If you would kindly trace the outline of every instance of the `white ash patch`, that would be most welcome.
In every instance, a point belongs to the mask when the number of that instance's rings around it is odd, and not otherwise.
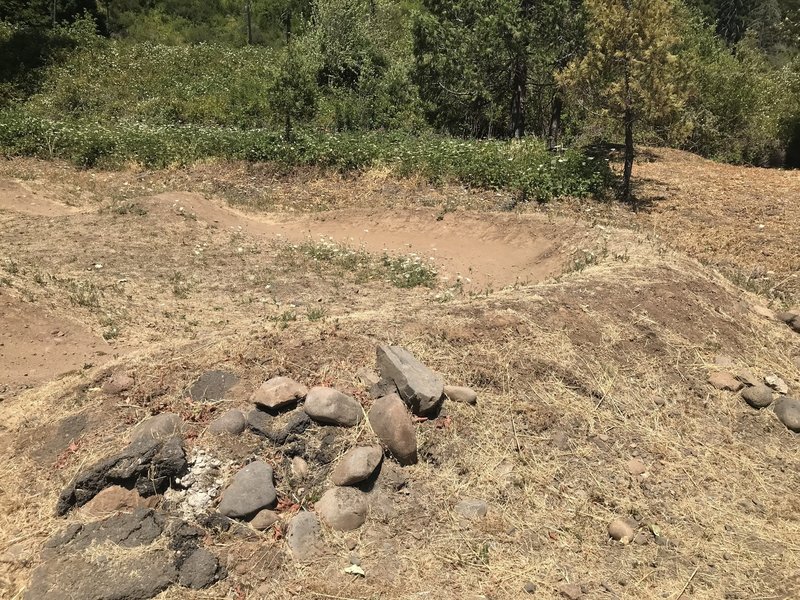
[[[228,467],[202,449],[196,449],[188,459],[189,467],[188,473],[176,480],[177,488],[171,488],[165,492],[164,497],[174,511],[185,519],[193,519],[206,512],[213,501],[220,493],[224,480],[222,473]]]

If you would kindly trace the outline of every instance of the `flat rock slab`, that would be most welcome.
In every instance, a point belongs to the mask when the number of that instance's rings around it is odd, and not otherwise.
[[[72,524],[46,542],[42,554],[44,561],[33,573],[30,586],[24,596],[25,600],[142,600],[153,597],[176,583],[197,589],[208,586],[223,575],[216,556],[198,546],[203,532],[179,520],[170,518],[148,509],[139,509],[130,514],[118,515],[105,520],[84,525]]]
[[[224,399],[226,393],[239,382],[239,378],[235,374],[225,371],[217,370],[213,370],[204,373],[188,388],[187,393],[193,401],[211,401]]]
[[[292,405],[303,399],[308,392],[307,388],[301,384],[287,377],[275,377],[262,384],[251,397],[252,402],[266,410],[273,411]]]
[[[163,439],[182,434],[183,422],[179,415],[172,413],[161,413],[143,421],[133,429],[130,435],[130,440],[134,441],[142,438]]]
[[[229,409],[216,418],[209,426],[208,431],[215,435],[237,435],[243,432],[247,423],[245,416],[239,409]]]
[[[331,475],[331,480],[334,485],[341,486],[353,485],[367,479],[373,474],[383,458],[383,452],[380,446],[363,446],[351,449],[346,452],[338,462]]]
[[[416,431],[412,422],[411,416],[403,400],[396,394],[391,394],[376,400],[370,410],[368,416],[370,425],[375,433],[401,465],[408,465],[417,463],[417,446]]]
[[[752,407],[758,409],[768,407],[773,401],[773,390],[768,386],[761,384],[759,384],[743,389],[741,393],[742,398]]]
[[[135,383],[135,379],[124,372],[118,372],[113,374],[103,384],[101,389],[103,393],[110,395],[118,395],[131,389]]]
[[[769,375],[764,378],[765,384],[780,394],[787,394],[789,390],[788,386],[785,381],[781,378],[775,375]]]
[[[413,413],[422,416],[429,416],[437,411],[443,398],[444,384],[442,378],[418,360],[407,349],[397,346],[380,345],[377,350],[377,366],[382,378],[390,380],[396,385],[400,397],[410,406]]]
[[[796,432],[800,432],[800,400],[786,396],[782,396],[776,402],[774,408],[774,412],[781,422],[790,430]]]
[[[737,392],[744,387],[743,383],[736,379],[734,375],[729,372],[719,371],[711,374],[708,379],[708,383],[718,390]]]
[[[156,439],[145,436],[138,439],[130,444],[121,452],[96,464],[77,475],[73,482],[61,492],[55,512],[60,516],[66,514],[72,507],[84,505],[104,489],[115,485],[130,489],[135,489],[143,498],[164,492],[175,478],[185,472],[188,466],[180,438],[173,437],[166,440]]]
[[[320,522],[315,514],[307,511],[302,511],[295,515],[288,524],[286,538],[289,547],[295,560],[304,561],[314,558],[319,554],[322,548],[322,540]]]
[[[354,426],[361,422],[364,413],[360,403],[353,398],[332,388],[322,387],[313,387],[307,392],[305,403],[303,408],[310,418],[319,423],[343,426]]]
[[[273,468],[262,461],[255,461],[242,468],[234,477],[231,483],[224,491],[218,509],[221,514],[231,518],[246,518],[254,515],[262,509],[269,508],[275,504],[277,497],[273,482]]]
[[[354,488],[348,487],[334,487],[325,492],[315,505],[315,509],[325,523],[333,529],[339,531],[350,531],[358,528],[365,522],[368,506],[366,494]]]

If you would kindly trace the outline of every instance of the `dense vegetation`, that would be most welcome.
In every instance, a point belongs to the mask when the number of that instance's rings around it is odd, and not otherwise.
[[[84,164],[137,162],[161,166],[215,156],[350,168],[382,164],[402,172],[420,172],[432,178],[456,178],[471,184],[505,187],[534,198],[598,192],[608,181],[605,162],[587,149],[621,142],[671,145],[727,161],[777,166],[800,166],[800,2],[793,0],[655,0],[430,0],[395,2],[388,0],[9,0],[0,5],[0,142],[2,152],[65,157]]]

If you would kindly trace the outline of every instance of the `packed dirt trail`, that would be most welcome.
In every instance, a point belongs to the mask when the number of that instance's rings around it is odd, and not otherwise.
[[[423,208],[388,211],[383,209],[344,209],[296,215],[267,215],[241,212],[229,207],[218,199],[210,199],[195,193],[163,193],[147,199],[146,205],[164,216],[183,213],[222,228],[276,241],[283,240],[294,243],[330,239],[335,243],[377,253],[414,254],[431,263],[451,282],[461,277],[469,289],[501,288],[510,285],[541,281],[563,270],[565,249],[588,228],[561,220],[554,223],[541,215],[492,214],[465,212],[454,214],[437,214],[436,210]]]
[[[800,427],[784,409],[800,392],[800,332],[793,330],[797,231],[790,227],[796,174],[709,166],[699,159],[659,151],[652,162],[636,166],[650,177],[638,190],[651,201],[637,213],[620,204],[578,200],[515,208],[499,193],[365,174],[349,177],[324,172],[276,173],[259,164],[211,164],[161,171],[96,171],[20,158],[0,163],[0,452],[0,597],[21,600],[76,598],[181,600],[420,599],[740,600],[800,598],[799,519]],[[404,348],[442,385],[470,387],[472,402],[445,393],[439,413],[412,417],[401,401],[397,419],[416,453],[416,462],[400,458],[380,433],[378,409],[391,390],[377,347],[387,344]],[[227,510],[224,497],[252,464],[264,471],[275,496],[259,502],[259,512]],[[372,474],[351,486],[333,484],[347,453],[365,445],[379,450]],[[316,413],[309,396],[334,387],[356,411],[347,424]],[[290,403],[276,411],[265,407],[264,383],[278,377],[296,382]],[[355,529],[332,525],[323,498],[340,493]],[[730,211],[719,203],[733,174],[745,193]],[[754,227],[741,228],[750,201]],[[756,405],[738,389],[760,392]]]

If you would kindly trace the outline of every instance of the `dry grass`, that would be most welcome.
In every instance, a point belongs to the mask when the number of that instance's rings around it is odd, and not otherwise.
[[[246,405],[250,391],[268,376],[285,373],[307,384],[332,385],[355,394],[368,408],[370,400],[356,384],[355,372],[373,363],[376,342],[401,343],[452,383],[471,385],[480,393],[478,407],[447,403],[446,418],[418,425],[421,463],[407,469],[407,493],[392,494],[389,517],[374,510],[363,528],[346,535],[325,531],[329,556],[310,565],[294,565],[273,533],[219,534],[206,540],[232,575],[205,592],[171,588],[159,598],[443,598],[524,598],[524,582],[537,583],[536,598],[558,598],[559,585],[574,582],[587,586],[587,598],[660,599],[786,599],[800,596],[798,447],[797,437],[780,425],[771,410],[753,411],[736,395],[715,391],[704,382],[716,355],[725,353],[760,376],[778,372],[796,392],[800,387],[800,342],[788,328],[754,314],[749,308],[760,299],[653,238],[608,228],[593,244],[606,249],[599,261],[545,283],[439,302],[432,291],[394,289],[381,282],[338,281],[321,273],[284,271],[270,250],[244,235],[237,239],[189,220],[167,232],[148,220],[150,231],[109,229],[110,216],[93,217],[59,241],[67,246],[60,258],[19,242],[21,231],[35,222],[14,216],[0,243],[25,268],[99,282],[105,291],[99,309],[113,313],[127,310],[119,356],[106,365],[76,373],[0,404],[0,443],[7,461],[0,478],[0,556],[22,541],[27,555],[0,564],[0,587],[9,598],[19,594],[37,561],[38,545],[67,522],[52,517],[57,494],[75,472],[123,446],[126,432],[148,414],[165,410],[180,412],[191,425],[187,444],[236,463],[257,455],[275,464],[278,493],[307,507],[327,484],[324,476],[298,488],[284,459],[271,445],[247,433],[238,441],[211,440],[202,433],[214,413],[186,402],[182,390],[203,371],[222,367],[242,377],[242,387],[219,409]],[[126,250],[111,267],[130,274],[124,293],[111,293],[104,269],[92,274],[66,259],[82,245],[90,255],[101,247],[91,223],[101,226],[103,244]],[[13,276],[14,290],[34,290],[38,299],[93,323],[99,316],[87,307],[72,307],[57,285],[36,291],[30,271]],[[294,297],[316,304],[317,297],[330,298],[326,319],[289,321],[283,329],[273,320]],[[76,449],[52,448],[45,461],[41,451],[65,417],[87,415]],[[120,367],[135,374],[137,383],[128,401],[106,398],[96,389],[105,376]],[[606,524],[617,517],[636,517],[646,543],[623,546],[607,539]],[[472,523],[457,516],[452,507],[463,497],[484,498],[491,508],[486,518]],[[282,304],[261,305],[248,276],[265,272]],[[336,452],[374,438],[367,425],[340,433]],[[367,576],[361,579],[342,573],[353,541]],[[166,276],[178,270],[192,283],[186,298],[176,297]],[[631,477],[625,464],[637,456],[647,465],[646,477]],[[205,243],[203,263],[192,251]]]

